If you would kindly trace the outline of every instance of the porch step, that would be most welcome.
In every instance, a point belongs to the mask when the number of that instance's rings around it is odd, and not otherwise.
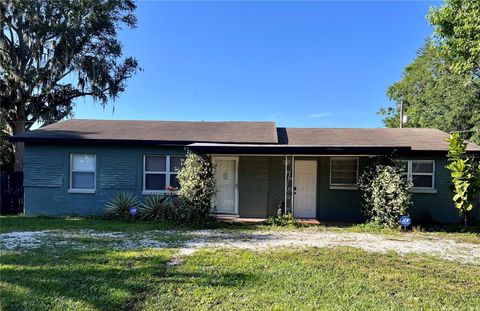
[[[214,215],[215,219],[219,221],[230,223],[259,223],[263,222],[267,219],[265,218],[242,218],[238,216],[234,215],[223,215],[219,214],[221,215]],[[299,219],[299,222],[303,224],[308,224],[317,225],[321,224],[318,220],[314,219]]]

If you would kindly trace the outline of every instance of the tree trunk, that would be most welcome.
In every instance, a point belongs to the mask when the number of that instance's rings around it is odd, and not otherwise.
[[[467,229],[467,213],[465,210],[464,215],[464,228]]]
[[[22,171],[23,171],[24,157],[24,143],[22,142],[14,142],[14,157],[15,155],[14,170],[15,172]],[[13,135],[21,134],[25,132],[26,131],[23,122],[17,122],[13,130]]]

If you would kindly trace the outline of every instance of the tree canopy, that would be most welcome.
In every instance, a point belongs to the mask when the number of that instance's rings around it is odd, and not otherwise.
[[[480,144],[480,1],[474,0],[446,0],[444,4],[438,8],[432,7],[427,18],[434,27],[434,34],[419,51],[415,60],[405,68],[401,80],[388,87],[387,96],[397,104],[392,107],[382,108],[379,113],[385,116],[383,120],[387,127],[399,127],[399,119],[400,103],[403,103],[404,113],[408,116],[407,127],[434,127],[449,132],[461,132],[464,138]]]
[[[452,70],[457,73],[471,74],[476,78],[480,78],[480,1],[476,0],[446,0],[444,5],[439,8],[432,7],[429,14],[428,18],[430,22],[434,27],[435,32],[438,45],[445,57],[449,60]]]
[[[27,131],[35,124],[48,124],[72,115],[74,100],[82,96],[91,96],[103,105],[116,98],[126,88],[126,80],[134,74],[138,68],[136,59],[129,57],[122,59],[122,46],[117,37],[118,30],[123,25],[133,28],[137,25],[134,13],[136,6],[133,0],[89,0],[75,1],[53,0],[37,1],[21,0],[0,1],[0,84],[1,118],[9,134],[17,134]],[[17,144],[15,166],[21,169],[22,164],[21,145]]]
[[[480,143],[480,133],[476,131],[480,124],[480,88],[478,84],[472,82],[469,75],[451,72],[445,59],[438,49],[432,42],[428,41],[418,54],[416,59],[404,69],[403,78],[387,88],[387,97],[396,102],[398,106],[381,109],[380,113],[384,115],[384,122],[387,127],[399,127],[399,110],[398,103],[404,102],[404,111],[408,118],[406,126],[411,127],[434,127],[446,131],[460,131],[465,133],[464,137]]]

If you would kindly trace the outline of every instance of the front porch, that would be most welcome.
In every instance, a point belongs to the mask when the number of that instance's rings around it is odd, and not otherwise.
[[[266,221],[268,219],[266,218],[242,218],[237,216],[231,215],[218,214],[213,217],[218,221],[228,223],[245,223],[260,224]],[[315,225],[317,225],[324,224],[322,223],[316,219],[301,219],[298,221],[302,224]]]
[[[325,222],[362,222],[364,218],[361,207],[361,195],[357,186],[358,178],[367,163],[371,161],[371,155],[340,155],[336,156],[318,155],[265,155],[211,154],[217,168],[216,174],[218,192],[213,208],[213,212],[219,220],[229,222],[260,222],[279,213],[292,213],[296,218],[305,219],[306,223],[319,224]]]

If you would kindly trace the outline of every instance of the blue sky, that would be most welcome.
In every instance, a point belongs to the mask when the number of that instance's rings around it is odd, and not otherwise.
[[[127,89],[119,98],[104,109],[89,99],[81,99],[76,102],[75,117],[97,119],[196,120],[214,121],[229,120],[276,121],[279,126],[300,127],[382,127],[381,117],[376,114],[380,107],[391,105],[385,95],[386,88],[401,77],[402,69],[414,59],[417,51],[433,31],[425,18],[431,5],[440,5],[441,1],[383,1],[253,2],[150,2],[138,2],[138,27],[133,30],[122,30],[120,35],[125,55],[136,57],[144,70],[129,80]]]

